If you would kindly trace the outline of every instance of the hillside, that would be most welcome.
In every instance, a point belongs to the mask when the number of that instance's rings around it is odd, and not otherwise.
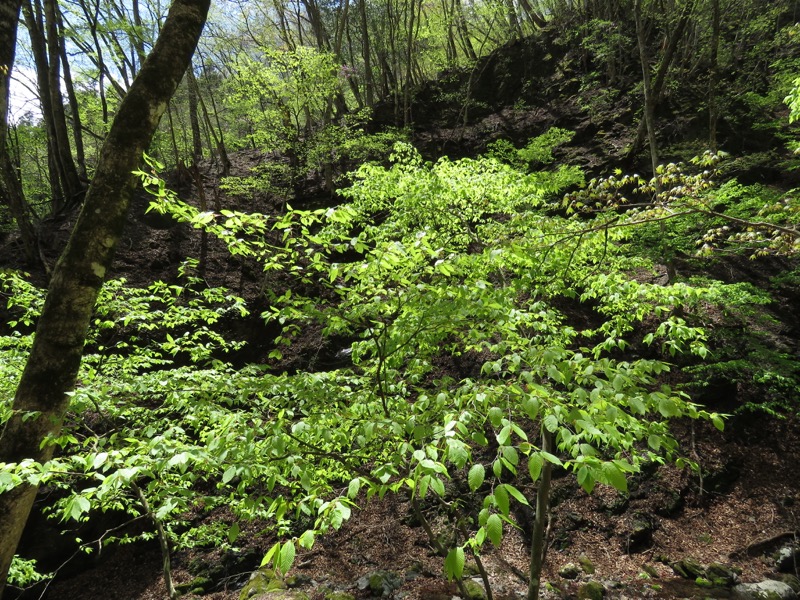
[[[253,598],[332,600],[377,597],[448,600],[480,586],[482,567],[496,599],[525,598],[534,509],[513,500],[504,510],[495,490],[506,484],[533,503],[541,486],[508,458],[545,445],[538,419],[520,417],[518,430],[501,441],[504,424],[487,404],[484,422],[464,420],[470,458],[459,462],[444,435],[414,412],[425,432],[391,432],[392,417],[426,400],[441,419],[458,419],[432,399],[442,393],[451,404],[472,393],[490,397],[517,383],[526,394],[542,386],[565,399],[562,440],[585,433],[587,464],[596,466],[589,492],[572,470],[554,465],[542,598],[730,598],[734,583],[781,579],[800,592],[796,559],[800,481],[797,393],[800,300],[795,257],[779,248],[755,257],[726,236],[713,239],[715,251],[698,257],[696,240],[724,223],[702,211],[658,225],[660,212],[641,228],[611,228],[645,194],[632,179],[604,209],[572,219],[562,198],[579,196],[589,178],[646,170],[650,158],[644,146],[633,152],[640,104],[635,61],[624,62],[611,82],[586,74],[585,55],[556,31],[548,30],[500,48],[471,68],[446,72],[414,89],[411,127],[399,135],[420,150],[388,161],[389,147],[378,146],[378,166],[350,180],[336,178],[361,162],[347,158],[290,181],[235,189],[255,168],[290,163],[289,157],[252,150],[231,153],[229,179],[222,188],[218,162],[204,160],[195,179],[180,169],[161,173],[180,199],[195,207],[212,205],[218,222],[227,211],[263,212],[274,226],[290,208],[327,211],[347,201],[361,207],[344,224],[300,217],[269,230],[235,230],[243,246],[264,239],[286,262],[277,267],[256,251],[234,255],[212,232],[149,211],[150,195],[138,192],[110,275],[127,283],[114,291],[89,343],[79,406],[68,418],[79,452],[124,452],[111,435],[146,438],[148,421],[177,425],[182,432],[149,439],[165,473],[148,463],[134,487],[155,480],[177,498],[163,513],[174,540],[196,536],[170,553],[173,578],[187,598],[237,599],[271,546],[303,536],[323,498],[348,497],[352,515],[317,536],[312,548],[299,548],[280,592],[253,591]],[[114,497],[78,514],[86,523],[43,518],[47,510],[63,511],[73,491],[97,484],[88,470],[42,487],[19,553],[58,575],[11,598],[142,599],[167,597],[160,546],[148,519]],[[759,213],[744,213],[763,199],[792,198],[798,170],[784,140],[796,135],[783,108],[748,123],[734,95],[718,130],[718,145],[733,155],[715,169],[714,211],[753,221]],[[665,385],[669,402],[682,403],[686,392],[699,407],[659,411],[670,422],[682,456],[697,463],[696,471],[646,454],[669,446],[669,438],[655,429],[606,455],[601,438],[567,415],[575,389],[609,389],[649,398]],[[707,133],[697,84],[674,90],[658,109],[663,162],[686,162],[703,148]],[[156,280],[184,288],[176,307],[218,287],[243,298],[249,314],[239,314],[228,296],[206,299],[217,311],[170,325],[167,295],[123,321],[127,303],[139,305],[123,288],[144,288]],[[480,552],[481,568],[468,557],[464,589],[447,579],[439,551],[460,545],[477,530],[486,501],[503,520],[502,540],[487,538]],[[425,448],[395,480],[441,480],[442,490],[411,502],[410,489],[386,490],[373,470],[397,448],[418,442]],[[297,456],[298,469],[325,471],[319,491],[297,473],[282,473],[268,485],[259,476],[261,450]],[[77,214],[68,211],[42,221],[42,254],[51,266],[63,248]],[[317,427],[329,436],[313,451],[262,445],[279,434],[270,423],[298,437]],[[384,437],[365,441],[350,408],[363,402],[357,387],[367,381],[376,386],[366,413]],[[432,243],[378,267],[367,260],[372,248],[408,248],[431,231]],[[206,474],[199,456],[227,429],[240,437]],[[510,366],[526,343],[562,352],[559,360]],[[366,133],[381,134],[396,124],[396,105],[378,105]],[[16,237],[8,234],[0,251],[0,266],[22,268]],[[279,517],[264,509],[268,500],[306,496],[320,503],[290,505]],[[553,128],[571,132],[533,156],[529,141]],[[662,332],[665,345],[644,341],[663,321],[685,328],[683,340]],[[217,399],[231,421],[224,427],[197,421]],[[208,329],[222,336],[190,338],[209,349],[196,360],[189,345],[173,342]],[[626,465],[643,455],[639,472],[608,471],[612,455]],[[590,384],[548,371],[570,362]],[[493,263],[492,248],[525,248],[506,262]],[[427,459],[447,466],[447,476],[411,468]],[[149,540],[106,544],[99,539],[145,533]],[[122,364],[141,349],[153,350],[141,367]],[[473,463],[487,466],[486,480],[470,481]],[[411,305],[435,324],[429,328],[404,311]],[[10,301],[2,321],[19,320],[20,308]],[[644,429],[661,420],[658,409],[647,410]],[[689,350],[694,342],[708,346],[708,359]],[[354,192],[344,198],[328,188],[330,182]],[[414,330],[421,337],[397,340],[391,336]],[[393,351],[368,353],[387,339]],[[74,537],[90,544],[90,554],[78,550]],[[506,415],[523,402],[511,395]],[[725,415],[724,430],[714,426],[717,413]],[[492,472],[500,456],[513,463]],[[47,275],[33,271],[31,279],[42,285]],[[474,295],[481,285],[498,295]],[[317,269],[314,254],[329,262]],[[275,573],[259,575],[267,586]],[[202,261],[182,267],[187,256]]]

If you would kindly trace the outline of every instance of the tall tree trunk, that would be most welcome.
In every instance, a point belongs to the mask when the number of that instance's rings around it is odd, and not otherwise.
[[[0,462],[15,463],[28,458],[43,463],[52,457],[54,449],[47,439],[58,435],[69,403],[68,393],[74,386],[93,309],[125,222],[136,181],[131,172],[141,165],[142,154],[148,147],[169,101],[189,64],[207,17],[210,0],[174,0],[157,42],[120,106],[104,144],[94,178],[67,246],[55,267],[44,307],[39,319],[32,349],[15,394],[11,416],[0,436]],[[21,484],[0,496],[0,590],[5,583],[9,567],[37,492],[37,485]]]
[[[198,112],[198,93],[197,84],[191,63],[187,71],[187,84],[189,111],[190,125],[192,133],[192,165],[197,166],[203,155],[199,115]]]
[[[368,25],[368,21],[366,9],[366,0],[358,0],[359,13],[362,38],[362,55],[364,63],[365,95],[367,107],[373,107],[375,100],[375,84],[371,61],[370,35]]]
[[[88,178],[85,159],[85,153],[82,128],[79,107],[67,55],[65,43],[63,43],[64,37],[64,28],[63,21],[60,9],[56,6],[57,27],[59,34],[59,47],[60,57],[63,67],[63,74],[64,84],[70,108],[72,125],[72,131],[75,148],[78,173],[81,180],[88,182]]]
[[[15,56],[17,26],[22,0],[13,0],[0,3],[0,75],[0,192],[16,222],[22,239],[25,256],[28,262],[32,264],[38,260],[38,247],[36,231],[30,219],[21,184],[17,171],[14,167],[10,156],[7,137],[10,82]]]
[[[653,176],[655,176],[659,162],[654,116],[655,108],[655,98],[652,85],[646,37],[642,19],[641,0],[634,0],[634,15],[637,37],[637,42],[641,64],[643,81],[644,99],[644,121],[646,125],[649,142]]]
[[[44,7],[36,0],[32,3],[27,0],[22,7],[31,42],[31,47],[37,71],[37,83],[43,118],[46,127],[50,157],[57,176],[54,181],[51,176],[51,188],[53,192],[53,207],[56,211],[81,201],[84,189],[82,185],[73,159],[60,88],[61,43],[59,39],[56,24],[56,9],[55,0],[44,0]]]
[[[717,128],[719,113],[719,107],[717,93],[719,74],[718,54],[720,38],[720,21],[721,19],[720,0],[712,0],[712,29],[709,84],[708,96],[709,116],[709,147],[711,151],[716,152],[718,148],[717,132]]]
[[[661,102],[669,68],[673,60],[680,41],[684,34],[694,8],[694,0],[688,0],[675,27],[668,38],[663,56],[651,87],[652,91],[654,109]],[[647,131],[647,119],[643,116],[639,123],[636,137],[628,153],[629,158],[637,153],[643,142]]]

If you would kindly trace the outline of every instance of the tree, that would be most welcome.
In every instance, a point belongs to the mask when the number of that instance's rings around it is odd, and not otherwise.
[[[9,84],[15,56],[17,22],[22,0],[11,2],[5,2],[0,5],[0,191],[14,218],[20,231],[27,260],[32,263],[37,260],[37,236],[29,215],[20,181],[10,159],[7,141],[7,122],[9,99]]]
[[[105,142],[99,163],[68,245],[55,266],[44,309],[38,322],[34,344],[15,394],[13,412],[0,437],[0,461],[10,463],[31,460],[43,463],[52,457],[54,448],[50,438],[58,435],[69,400],[67,393],[73,389],[94,304],[112,260],[115,247],[123,229],[136,179],[130,174],[138,167],[170,99],[189,65],[207,16],[211,0],[174,0],[157,42],[121,104]],[[38,489],[36,483],[28,482],[0,496],[0,582],[4,585],[11,562]]]

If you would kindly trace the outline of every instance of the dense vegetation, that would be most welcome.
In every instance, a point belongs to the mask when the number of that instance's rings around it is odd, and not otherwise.
[[[102,544],[158,538],[171,597],[170,553],[197,546],[240,547],[243,524],[256,521],[271,546],[263,560],[285,575],[299,550],[352,517],[359,499],[399,494],[409,498],[449,576],[460,584],[467,557],[472,555],[491,595],[480,556],[515,523],[514,503],[533,506],[529,599],[539,595],[552,472],[569,473],[588,494],[600,483],[627,494],[629,479],[654,462],[697,468],[669,427],[677,419],[706,421],[722,431],[725,417],[692,399],[720,378],[741,379],[758,392],[733,410],[784,417],[797,411],[798,369],[790,351],[769,345],[757,307],[771,303],[770,291],[745,283],[725,283],[709,274],[716,257],[792,257],[798,248],[798,197],[790,187],[796,133],[788,121],[800,110],[795,78],[800,70],[791,6],[762,2],[684,2],[665,8],[645,3],[470,3],[366,2],[323,5],[307,0],[293,4],[220,6],[136,176],[152,197],[151,210],[201,232],[201,254],[182,261],[177,279],[138,287],[113,278],[100,289],[62,429],[39,444],[53,449],[52,460],[0,460],[0,494],[27,485],[48,489],[50,517],[69,523],[114,511],[132,523],[103,536]],[[44,1],[21,4],[27,33],[18,50],[18,65],[29,51],[38,73],[41,114],[25,114],[9,124],[0,222],[10,239],[18,239],[31,269],[50,274],[41,239],[47,218],[77,209],[101,159],[101,144],[160,27],[158,5]],[[477,71],[509,55],[525,35],[550,52],[599,138],[605,125],[628,116],[627,148],[605,164],[564,160],[575,133],[555,126],[520,144],[499,138],[471,158],[425,157],[412,145],[415,92],[451,108],[462,125],[492,109],[470,85]],[[5,321],[0,332],[0,422],[37,420],[38,411],[20,413],[11,406],[48,292],[19,270],[0,270]],[[260,280],[258,298],[207,285],[206,251],[215,238]],[[264,356],[243,360],[249,340],[236,333],[255,306],[266,306],[259,318],[274,335]],[[300,369],[286,369],[283,357],[310,335],[331,351]],[[446,545],[433,531],[420,507],[433,502],[454,515]],[[248,148],[271,157],[244,177],[230,176],[231,156]],[[43,576],[19,556],[8,574],[11,585],[26,586]],[[326,193],[323,208],[310,208],[298,194],[312,177]],[[256,195],[274,200],[275,211],[262,214],[243,210]],[[195,193],[183,201],[164,180],[167,171]],[[773,281],[773,293],[797,286],[791,267]],[[621,168],[643,162],[643,140],[651,176],[625,174]],[[518,81],[515,111],[537,95]],[[203,181],[213,175],[222,181],[213,198],[207,198]],[[768,167],[780,181],[755,181],[753,174]],[[209,521],[197,517],[223,508],[227,518]],[[52,87],[63,74],[67,104]],[[641,109],[620,109],[626,92]],[[443,69],[450,69],[436,84],[421,85]],[[742,331],[734,350],[725,336]],[[375,124],[372,109],[392,116]],[[88,553],[98,540],[81,542]],[[67,59],[78,48],[83,60]]]

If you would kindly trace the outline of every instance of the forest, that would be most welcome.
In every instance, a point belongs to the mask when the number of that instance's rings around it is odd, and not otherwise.
[[[794,0],[67,0],[2,0],[0,18],[0,599],[352,600],[376,597],[416,600],[715,598],[790,600],[800,595],[800,400],[800,15]]]

